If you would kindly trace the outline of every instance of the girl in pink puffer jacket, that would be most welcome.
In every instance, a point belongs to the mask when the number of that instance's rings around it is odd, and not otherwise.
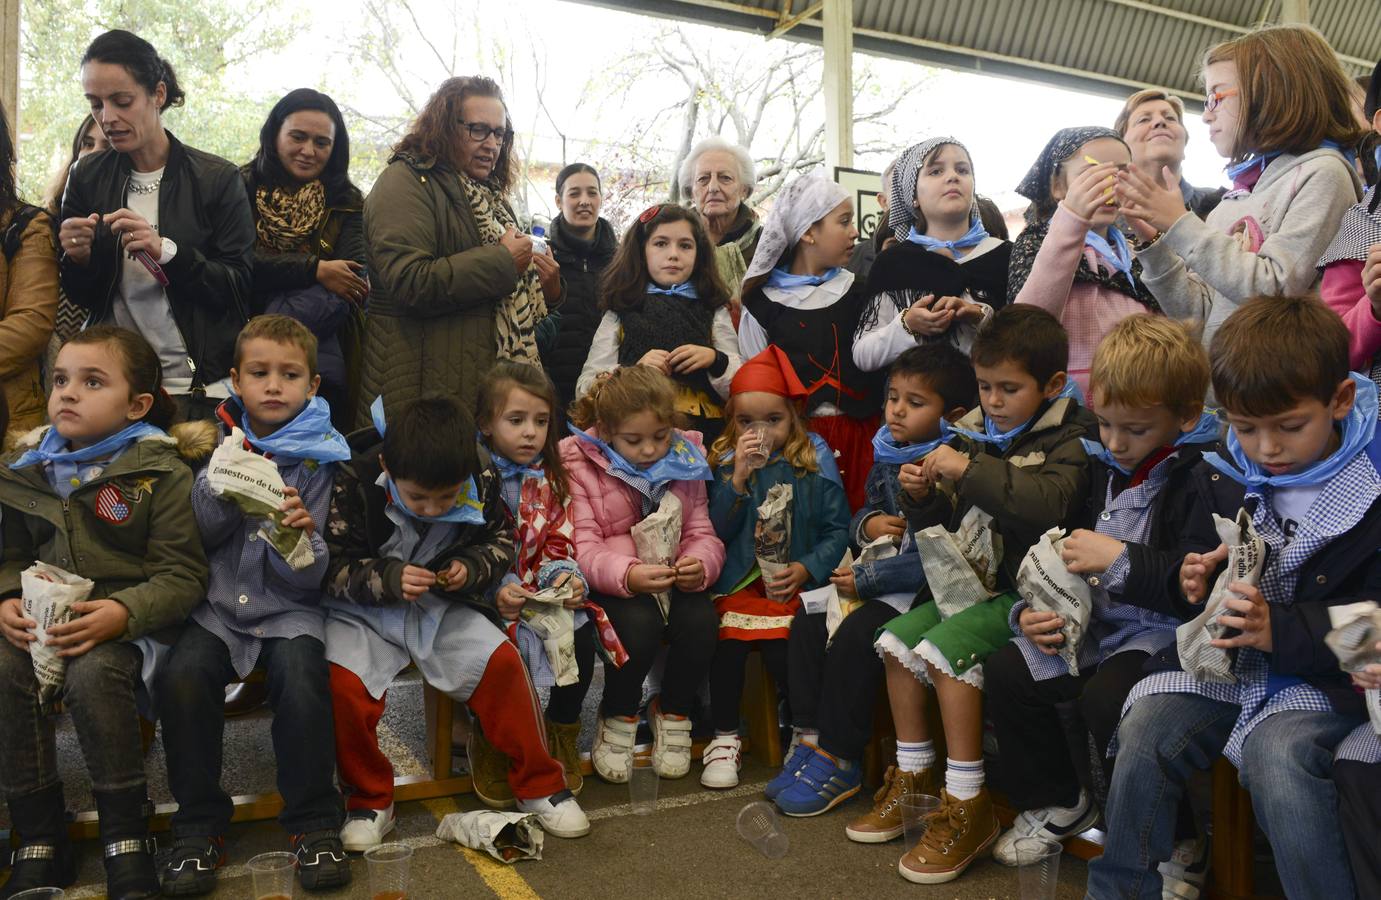
[[[688,773],[691,756],[690,714],[699,685],[705,680],[717,641],[717,616],[708,592],[723,567],[724,549],[709,519],[706,484],[711,475],[698,432],[681,432],[674,427],[676,388],[672,381],[656,369],[642,365],[621,368],[599,379],[571,409],[572,422],[584,429],[561,441],[561,459],[569,475],[577,560],[589,583],[592,599],[603,607],[630,657],[621,668],[606,667],[602,715],[592,753],[593,768],[607,782],[626,783],[632,762],[643,683],[664,642],[669,648],[660,694],[649,707],[648,716],[654,738],[652,766],[661,777],[678,778]],[[680,540],[671,565],[644,564],[635,550],[632,528],[661,506],[669,494],[681,502]],[[670,597],[663,605],[655,595]]]

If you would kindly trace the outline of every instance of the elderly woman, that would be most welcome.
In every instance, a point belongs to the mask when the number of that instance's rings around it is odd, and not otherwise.
[[[1133,165],[1143,172],[1160,178],[1162,167],[1168,167],[1178,180],[1178,186],[1186,207],[1202,220],[1216,207],[1227,189],[1222,188],[1205,189],[1193,186],[1181,175],[1188,135],[1184,122],[1184,105],[1179,97],[1159,89],[1146,89],[1135,93],[1127,99],[1114,124],[1114,128],[1121,136],[1131,150]]]
[[[365,202],[365,235],[372,277],[357,420],[367,425],[370,405],[381,394],[388,414],[399,404],[433,392],[452,395],[473,412],[478,384],[498,357],[539,364],[534,328],[561,296],[560,268],[551,256],[533,253],[532,238],[518,232],[516,217],[507,198],[517,178],[512,153],[512,126],[499,86],[487,77],[467,76],[448,79],[438,88],[396,148]]]
[[[678,177],[682,192],[704,219],[710,239],[716,246],[716,261],[721,278],[737,299],[746,270],[751,264],[762,228],[756,214],[745,202],[751,195],[757,178],[751,154],[744,148],[716,136],[704,139],[696,144],[682,163]]]

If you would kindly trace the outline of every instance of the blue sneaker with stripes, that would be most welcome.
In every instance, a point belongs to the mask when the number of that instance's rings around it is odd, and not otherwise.
[[[811,753],[795,782],[775,797],[775,803],[784,814],[795,817],[809,817],[824,813],[858,793],[861,787],[861,764],[839,759],[815,747],[810,747]]]
[[[778,795],[795,783],[801,771],[814,751],[813,747],[804,741],[797,741],[793,743],[781,770],[765,787],[765,794],[768,800],[775,800]]]

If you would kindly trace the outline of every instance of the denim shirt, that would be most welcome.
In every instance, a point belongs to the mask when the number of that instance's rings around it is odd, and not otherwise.
[[[890,594],[908,593],[914,596],[926,582],[913,535],[907,528],[897,555],[886,559],[854,565],[855,588],[860,598],[867,600]],[[900,464],[875,463],[870,470],[865,487],[865,504],[854,516],[849,530],[856,548],[869,543],[862,529],[866,521],[876,515],[889,515],[901,517],[900,506],[901,490],[898,479]]]

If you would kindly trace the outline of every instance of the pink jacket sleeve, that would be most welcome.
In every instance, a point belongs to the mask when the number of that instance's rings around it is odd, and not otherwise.
[[[681,557],[690,556],[700,560],[704,567],[704,581],[695,590],[703,590],[718,579],[724,564],[725,552],[723,544],[715,531],[709,515],[706,481],[687,482],[685,491],[678,490],[683,506],[682,537],[678,552]]]
[[[1353,370],[1366,371],[1371,361],[1381,350],[1381,324],[1374,315],[1369,297],[1365,293],[1362,282],[1363,261],[1346,259],[1333,262],[1325,267],[1320,288],[1321,299],[1342,318],[1350,333],[1349,361]]]
[[[1090,224],[1060,205],[1051,220],[1048,232],[1038,251],[1030,273],[1014,302],[1036,305],[1048,311],[1058,319],[1062,319],[1084,245],[1084,239]]]
[[[578,438],[565,438],[561,444],[562,457],[570,477],[571,500],[569,509],[574,525],[575,550],[576,558],[593,592],[622,597],[631,596],[626,585],[628,571],[640,562],[637,557],[611,547],[604,525],[597,516],[592,498],[601,496],[601,473],[572,442]]]

